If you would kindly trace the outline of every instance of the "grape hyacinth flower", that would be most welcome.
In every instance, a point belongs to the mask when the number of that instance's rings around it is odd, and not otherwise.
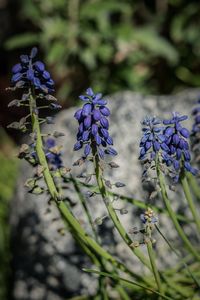
[[[184,169],[196,176],[197,170],[192,167],[190,163],[191,158],[188,141],[190,134],[189,130],[182,126],[180,122],[187,120],[189,118],[185,115],[181,116],[178,112],[173,112],[173,117],[168,120],[164,120],[163,123],[166,127],[163,132],[166,139],[165,143],[167,147],[166,151],[162,153],[163,160],[167,167],[172,167],[174,174],[173,178],[174,182],[178,182],[181,170]]]
[[[143,224],[156,224],[158,222],[158,218],[156,216],[154,212],[151,208],[147,208],[147,210],[143,213],[145,214],[141,214],[140,217],[141,220]]]
[[[191,134],[192,149],[195,155],[195,159],[198,164],[200,160],[200,98],[197,102],[198,105],[193,109],[192,114],[194,117],[194,121]]]
[[[45,66],[43,62],[36,60],[36,56],[38,51],[36,47],[35,47],[31,49],[30,55],[21,55],[20,58],[20,62],[13,66],[12,71],[12,75],[11,82],[13,87],[22,88],[29,88],[33,85],[37,91],[38,90],[45,93],[50,93],[54,91],[54,81],[53,81],[49,72],[45,70]]]
[[[142,122],[142,127],[143,135],[140,142],[140,154],[139,159],[142,160],[146,158],[149,153],[150,155],[150,161],[155,160],[156,154],[160,149],[168,150],[167,149],[167,147],[165,143],[165,137],[162,132],[164,127],[159,125],[162,123],[159,119],[155,117],[151,117],[147,116]]]
[[[81,95],[79,98],[84,102],[83,107],[77,110],[74,116],[79,124],[77,136],[77,141],[74,146],[74,151],[77,151],[84,147],[84,153],[85,159],[92,151],[92,149],[95,149],[101,159],[104,159],[106,153],[107,154],[113,156],[117,155],[116,150],[112,147],[113,143],[113,139],[109,134],[109,122],[107,118],[110,114],[110,111],[107,106],[107,101],[102,98],[102,94],[100,93],[95,94],[91,88],[86,89],[86,95]]]
[[[198,106],[193,109],[192,114],[194,117],[194,123],[192,129],[192,134],[199,133],[200,131],[200,99],[197,101],[198,105]]]
[[[45,143],[45,153],[48,163],[51,167],[51,168],[56,169],[61,169],[59,168],[63,167],[62,154],[60,150],[60,147],[57,146],[56,143],[55,139],[51,138],[48,138]]]
[[[62,155],[61,151],[61,147],[59,147],[56,143],[55,139],[51,138],[49,138],[45,141],[44,146],[44,152],[47,159],[48,164],[50,168],[54,170],[59,169],[62,167],[63,167]],[[35,160],[35,164],[39,164],[39,161],[36,152],[35,147],[35,143],[32,143],[30,146],[30,153],[31,157]]]

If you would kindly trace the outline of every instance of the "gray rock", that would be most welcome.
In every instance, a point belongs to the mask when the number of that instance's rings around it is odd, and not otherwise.
[[[59,300],[84,293],[89,294],[94,293],[96,286],[96,279],[81,271],[82,267],[90,266],[90,262],[75,242],[67,230],[64,235],[60,235],[63,224],[55,207],[48,204],[48,196],[33,196],[26,191],[23,185],[26,179],[31,176],[32,171],[27,164],[23,163],[20,177],[17,185],[16,196],[12,202],[10,222],[12,229],[14,283],[13,296],[15,300]],[[141,134],[141,128],[140,121],[147,115],[156,115],[162,118],[168,118],[171,111],[178,111],[182,114],[189,114],[200,93],[200,90],[189,90],[173,96],[144,96],[130,92],[118,93],[108,98],[111,111],[110,125],[111,135],[114,140],[114,144],[119,154],[114,161],[121,166],[114,171],[108,170],[105,176],[113,182],[122,181],[127,185],[123,188],[113,190],[129,196],[148,202],[149,193],[144,191],[141,185],[141,166],[138,160],[138,145]],[[66,167],[72,167],[73,162],[77,160],[81,154],[72,151],[77,129],[77,124],[73,117],[76,108],[72,108],[67,111],[63,111],[57,115],[55,125],[46,127],[43,131],[48,132],[57,130],[65,133],[65,137],[58,139],[58,143],[63,145],[63,159]],[[113,230],[111,221],[107,217],[102,226],[97,227],[104,246],[138,272],[143,270],[137,259],[131,255],[130,251],[122,241],[115,229]],[[141,212],[137,207],[133,207],[124,202],[117,200],[115,207],[128,209],[128,214],[120,216],[121,222],[128,231],[135,226],[140,226],[139,216]],[[74,191],[73,186],[69,185],[66,195],[73,204],[73,212],[86,230],[90,232],[77,195]],[[158,254],[160,266],[171,265],[177,260],[157,235],[156,250]],[[106,215],[106,211],[99,196],[87,199],[93,219]],[[177,238],[172,226],[167,217],[163,215],[160,219],[160,225],[164,233],[177,244]],[[184,210],[185,204],[182,200],[174,202],[175,208]],[[81,169],[73,166],[72,171],[73,175],[80,174]],[[162,206],[161,199],[156,199],[156,205]],[[191,126],[191,119],[187,124]],[[84,193],[88,189],[83,189]],[[142,248],[145,253],[145,247]]]

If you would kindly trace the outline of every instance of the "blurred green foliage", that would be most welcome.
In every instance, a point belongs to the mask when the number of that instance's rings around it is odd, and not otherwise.
[[[9,281],[8,281],[10,274],[10,261],[11,257],[10,250],[10,243],[9,238],[10,234],[9,229],[9,203],[13,195],[14,189],[16,184],[16,180],[18,167],[18,162],[17,158],[13,158],[13,145],[10,140],[2,129],[0,127],[0,135],[1,139],[0,146],[1,150],[0,151],[0,167],[1,165],[0,174],[0,299],[7,299],[8,287]]]
[[[150,1],[128,0],[121,1],[107,0],[20,0],[19,18],[28,21],[32,24],[31,30],[12,37],[6,42],[7,49],[23,47],[38,44],[44,51],[45,60],[53,72],[59,87],[58,96],[63,99],[70,95],[76,95],[88,86],[92,86],[96,90],[100,90],[104,93],[110,93],[120,90],[128,89],[145,93],[166,93],[189,86],[200,86],[200,77],[198,73],[200,69],[200,20],[199,16],[200,10],[200,3],[196,1],[176,0],[154,0]]]

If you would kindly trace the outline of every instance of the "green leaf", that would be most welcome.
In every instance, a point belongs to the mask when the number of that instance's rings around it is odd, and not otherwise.
[[[38,186],[35,186],[31,191],[30,189],[29,193],[37,195],[42,194],[44,191],[44,189]]]
[[[143,28],[138,30],[134,33],[134,37],[137,42],[138,42],[147,49],[151,51],[154,55],[158,55],[163,57],[173,64],[176,64],[178,61],[178,57],[179,59],[178,53],[174,47],[165,39],[158,35],[154,30],[146,28]]]
[[[97,64],[96,58],[94,54],[89,47],[88,49],[86,49],[80,53],[80,57],[82,62],[91,70],[94,70],[96,68]]]
[[[105,15],[103,16],[113,13],[120,12],[124,13],[128,13],[131,11],[130,6],[128,3],[118,2],[115,0],[105,1],[100,0],[96,1],[90,2],[89,1],[83,5],[80,12],[80,16],[84,19],[90,17],[93,19],[95,19],[99,17],[100,16]]]
[[[38,2],[31,0],[23,0],[21,7],[20,15],[22,19],[29,19],[35,24],[38,26],[42,20],[42,13],[40,8],[38,4]]]
[[[101,44],[98,48],[98,52],[97,52],[100,59],[105,63],[105,62],[109,62],[109,61],[113,55],[114,50],[112,46],[108,44]]]
[[[55,41],[57,42],[53,43],[49,49],[48,53],[46,58],[48,63],[51,64],[57,63],[57,67],[58,69],[59,65],[63,64],[65,60],[66,50],[65,46],[64,45],[61,41]]]
[[[4,45],[7,50],[11,50],[13,49],[20,48],[28,46],[31,46],[37,44],[40,39],[40,34],[34,33],[29,32],[24,34],[14,36],[10,38],[6,41]]]
[[[119,281],[124,285],[129,288],[132,288],[136,286],[140,288],[151,292],[160,296],[162,296],[162,298],[168,300],[172,300],[172,298],[166,296],[152,289],[137,282],[126,279],[121,277],[117,275],[111,274],[106,272],[102,272],[94,269],[89,269],[83,268],[83,271],[90,273],[98,274],[98,275],[111,278],[115,280]]]
[[[70,34],[71,33],[67,31],[67,21],[58,16],[52,17],[51,18],[46,16],[42,23],[42,30],[46,41],[49,42],[49,40],[55,39],[56,38],[60,38],[60,43],[64,41],[61,40]]]
[[[123,42],[129,43],[128,44],[130,48],[131,44],[136,46],[143,47],[147,50],[150,51],[153,56],[159,56],[163,57],[168,60],[171,64],[175,64],[178,62],[179,56],[179,55],[176,49],[167,40],[160,36],[159,35],[153,28],[149,28],[145,27],[134,29],[129,26],[130,25],[125,24],[124,26],[121,26],[117,29],[118,43],[119,44]]]

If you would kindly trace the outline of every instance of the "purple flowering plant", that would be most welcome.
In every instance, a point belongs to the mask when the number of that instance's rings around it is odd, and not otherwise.
[[[107,101],[102,98],[102,93],[95,94],[91,88],[87,88],[86,95],[82,95],[79,97],[84,103],[82,107],[76,111],[74,116],[79,124],[77,136],[77,141],[74,146],[75,151],[79,150],[84,147],[84,156],[87,157],[92,151],[92,149],[96,149],[100,158],[104,160],[105,154],[113,156],[117,155],[117,151],[111,147],[113,144],[113,140],[109,133],[109,123],[108,118],[110,114],[110,110],[107,106]]]
[[[189,117],[174,112],[170,119],[165,120],[155,117],[146,117],[142,122],[142,137],[139,145],[140,149],[139,159],[143,164],[143,178],[151,177],[153,171],[152,184],[154,188],[154,197],[149,196],[148,207],[144,202],[113,192],[112,188],[122,188],[126,185],[120,181],[112,183],[106,176],[106,170],[115,169],[119,167],[112,159],[117,155],[109,128],[111,112],[107,105],[107,101],[101,93],[96,93],[90,88],[86,89],[86,94],[79,97],[82,104],[75,112],[74,117],[77,121],[77,133],[73,151],[81,151],[81,157],[74,163],[73,168],[78,168],[84,164],[86,173],[75,177],[70,168],[65,167],[62,149],[57,140],[64,134],[53,130],[52,132],[43,134],[41,124],[54,124],[53,118],[49,116],[40,116],[40,109],[57,109],[61,107],[53,95],[54,89],[54,82],[44,63],[37,59],[38,50],[34,47],[28,55],[20,55],[20,61],[12,69],[11,90],[19,89],[22,93],[21,98],[10,102],[9,106],[25,106],[28,110],[28,114],[20,120],[9,125],[10,128],[18,129],[28,134],[30,143],[21,145],[18,157],[25,159],[34,169],[33,177],[27,179],[25,184],[30,193],[37,194],[46,193],[50,199],[49,203],[53,201],[65,223],[76,241],[94,265],[96,269],[84,269],[85,272],[94,273],[99,276],[98,287],[93,299],[116,299],[131,300],[137,293],[137,299],[192,299],[197,294],[200,287],[199,274],[193,266],[200,263],[200,255],[197,248],[192,243],[182,227],[180,221],[186,222],[187,218],[175,212],[172,206],[169,191],[175,183],[182,190],[192,217],[192,222],[197,228],[196,236],[200,231],[200,220],[196,207],[195,200],[200,198],[200,193],[197,181],[198,170],[193,167],[193,160],[190,148],[190,136],[194,147],[199,146],[200,122],[199,114],[200,110],[198,106],[193,110],[194,122],[192,133],[181,124]],[[104,246],[98,233],[99,226],[108,219],[112,221],[113,227],[127,249],[137,260],[147,272],[139,274],[129,265],[122,261],[114,254],[112,249]],[[154,234],[164,239],[180,261],[181,269],[181,276],[192,285],[187,298],[183,298],[181,291],[185,288],[181,280],[174,281],[176,276],[171,271],[158,269],[157,261]],[[177,232],[177,236],[182,242],[184,255],[189,254],[190,262],[186,264],[181,255],[162,232],[158,224],[159,213],[167,214]],[[140,217],[142,229],[127,230],[122,221],[121,215],[130,214],[126,208],[116,208],[115,201],[120,198],[143,209]],[[82,213],[86,215],[90,230],[85,229],[76,217],[62,187],[68,188],[69,184],[73,186],[82,206]],[[107,213],[94,220],[90,211],[88,198],[99,195]],[[165,206],[161,209],[151,202],[156,197],[160,197]],[[87,167],[89,163],[93,171],[87,174]],[[40,100],[45,100],[47,105],[41,107]],[[135,237],[138,233],[142,236],[139,240]],[[88,188],[86,196],[83,188]]]

